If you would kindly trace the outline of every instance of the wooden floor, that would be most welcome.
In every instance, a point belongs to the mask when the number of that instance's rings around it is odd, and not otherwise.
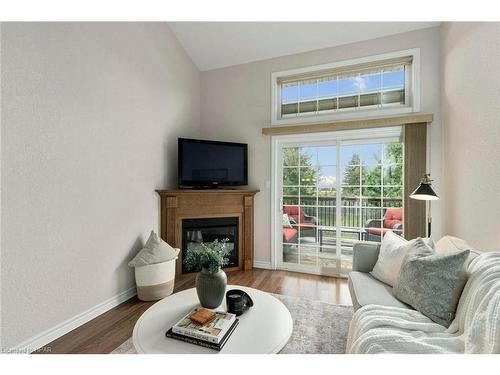
[[[38,353],[50,353],[54,354],[61,353],[109,353],[131,337],[134,325],[143,312],[151,306],[154,302],[143,302],[134,297],[54,341],[42,348]],[[334,304],[351,304],[346,279],[327,277],[283,271],[275,271],[259,269],[255,269],[251,271],[239,271],[228,273],[228,284],[247,286],[272,293],[308,298]],[[174,293],[194,286],[194,275],[187,275],[176,281]]]

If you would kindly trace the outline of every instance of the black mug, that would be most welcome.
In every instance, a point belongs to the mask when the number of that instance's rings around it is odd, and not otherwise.
[[[238,316],[242,315],[247,309],[253,306],[253,302],[249,295],[245,292],[241,290],[237,289],[233,289],[226,292],[226,296],[227,312],[232,313]]]

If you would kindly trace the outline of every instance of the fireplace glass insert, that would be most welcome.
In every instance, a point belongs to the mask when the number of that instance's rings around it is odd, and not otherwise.
[[[238,252],[238,217],[225,217],[221,218],[182,219],[182,259],[185,259],[186,253],[188,249],[195,249],[201,246],[202,241],[207,244],[212,242],[216,239],[221,240],[227,239],[226,246],[228,253],[229,263],[223,268],[234,267],[239,265]],[[182,273],[196,272],[200,270],[187,270],[185,264],[182,262]]]

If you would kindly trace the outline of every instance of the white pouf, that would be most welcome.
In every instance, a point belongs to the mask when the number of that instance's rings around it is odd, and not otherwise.
[[[176,262],[177,257],[165,262],[135,267],[135,276],[137,288],[137,294],[139,299],[145,301],[153,301],[161,299],[173,293],[174,286]]]

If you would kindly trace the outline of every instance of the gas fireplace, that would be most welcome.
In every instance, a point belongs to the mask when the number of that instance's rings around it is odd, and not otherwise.
[[[182,219],[182,249],[181,258],[184,259],[188,249],[195,249],[200,247],[202,243],[210,243],[217,239],[218,241],[227,240],[226,247],[228,253],[229,263],[225,268],[237,267],[239,263],[238,244],[238,217],[222,217],[220,218],[208,218],[186,219]],[[182,264],[182,274],[200,270],[187,270],[185,264]]]

